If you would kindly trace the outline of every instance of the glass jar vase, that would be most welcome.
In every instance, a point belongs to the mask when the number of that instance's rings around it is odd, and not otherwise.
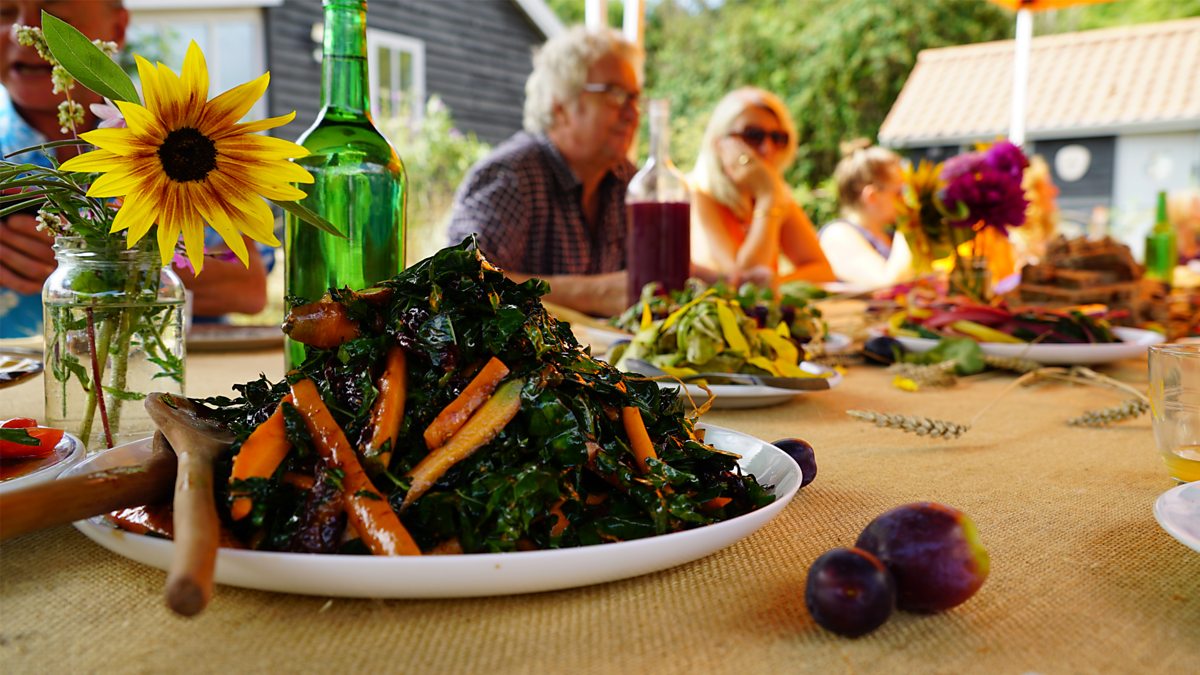
[[[154,238],[148,237],[130,250],[118,242],[91,242],[79,237],[58,237],[54,246],[58,265],[43,287],[45,354],[45,413],[47,425],[64,429],[82,439],[90,453],[150,435],[154,429],[142,403],[148,393],[156,391],[183,395],[185,354],[184,331],[185,290],[180,279],[169,266],[163,267]]]

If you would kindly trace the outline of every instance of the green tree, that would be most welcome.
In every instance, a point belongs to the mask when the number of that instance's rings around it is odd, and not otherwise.
[[[655,6],[647,25],[647,90],[652,95],[669,97],[676,115],[674,155],[681,166],[690,167],[709,111],[724,94],[738,86],[753,85],[773,91],[784,99],[796,120],[801,147],[789,179],[812,186],[830,174],[839,157],[839,142],[853,137],[874,137],[922,49],[1009,38],[1013,24],[1010,13],[980,0],[845,0],[836,4],[815,0],[741,0],[693,13],[674,0],[663,0]]]

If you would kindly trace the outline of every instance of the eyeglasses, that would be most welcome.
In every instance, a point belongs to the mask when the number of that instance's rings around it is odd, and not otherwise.
[[[612,104],[616,107],[621,108],[629,104],[636,106],[639,104],[640,96],[640,92],[636,91],[630,91],[616,84],[602,83],[585,83],[582,88],[584,92],[600,94],[604,95],[608,102]]]
[[[729,135],[740,138],[750,145],[756,147],[761,147],[768,138],[779,149],[786,148],[791,138],[787,132],[780,130],[769,131],[757,126],[747,126],[741,131],[737,132],[733,132]]]

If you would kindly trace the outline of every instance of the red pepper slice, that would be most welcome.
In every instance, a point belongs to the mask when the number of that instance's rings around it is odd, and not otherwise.
[[[12,418],[0,423],[0,428],[12,429],[19,428],[28,428],[38,426],[36,420],[32,418]]]
[[[12,441],[0,439],[0,460],[31,459],[44,458],[53,453],[56,446],[64,435],[64,430],[41,427],[21,427],[31,436],[38,441],[38,445],[27,445]]]

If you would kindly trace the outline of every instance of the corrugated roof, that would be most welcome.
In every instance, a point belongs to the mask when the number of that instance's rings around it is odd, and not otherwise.
[[[1141,128],[1163,130],[1200,129],[1200,18],[1196,18],[1033,38],[1031,47],[1026,125],[1029,138],[1066,137],[1116,133],[1122,129]],[[880,143],[898,147],[960,142],[1006,134],[1009,125],[1015,41],[1005,41],[923,50],[879,133]]]

